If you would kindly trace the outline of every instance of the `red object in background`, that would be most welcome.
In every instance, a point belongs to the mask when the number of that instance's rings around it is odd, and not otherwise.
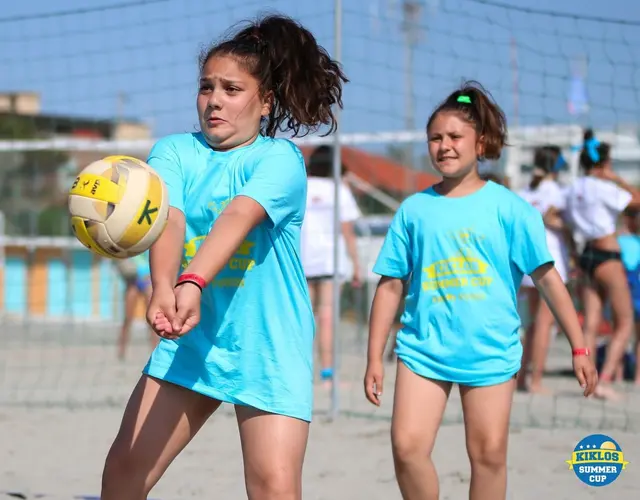
[[[81,138],[100,139],[104,137],[99,131],[90,129],[75,129],[72,133],[73,137]]]
[[[610,322],[606,320],[603,320],[601,324],[600,328],[598,332],[598,335],[603,336],[607,336],[611,335],[613,330],[612,326]],[[584,314],[582,313],[578,313],[578,317],[580,322],[580,324],[583,328],[584,322]]]
[[[440,181],[440,177],[432,174],[411,169],[387,157],[367,152],[363,150],[343,145],[341,149],[341,160],[347,171],[352,173],[376,187],[402,193],[411,193],[423,190]],[[316,148],[307,146],[300,148],[307,162]]]

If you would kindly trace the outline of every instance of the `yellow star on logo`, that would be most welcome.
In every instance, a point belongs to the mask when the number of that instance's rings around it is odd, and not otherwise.
[[[256,243],[246,240],[242,242],[240,246],[236,252],[236,254],[241,255],[250,255],[251,249],[255,244]]]

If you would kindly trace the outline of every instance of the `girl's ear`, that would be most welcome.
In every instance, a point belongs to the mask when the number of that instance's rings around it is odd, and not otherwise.
[[[485,146],[485,138],[482,134],[478,139],[476,143],[476,155],[479,160],[481,160],[484,158]]]
[[[268,117],[272,109],[273,105],[273,99],[274,95],[272,91],[268,91],[264,96],[262,100],[262,104],[261,115],[263,117]]]

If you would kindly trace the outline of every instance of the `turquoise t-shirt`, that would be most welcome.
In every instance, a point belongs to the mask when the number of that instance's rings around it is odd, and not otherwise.
[[[634,234],[623,234],[618,236],[618,241],[621,248],[621,254],[624,267],[628,271],[636,271],[640,265],[640,235]]]
[[[621,250],[622,261],[626,271],[635,313],[636,321],[640,321],[640,235],[636,234],[624,234],[617,237]]]
[[[200,133],[169,136],[159,141],[151,151],[148,162],[162,177],[167,186],[171,205],[186,215],[186,232],[182,268],[192,259],[218,217],[233,198],[240,195],[250,197],[263,206],[269,217],[250,233],[226,266],[203,292],[200,323],[196,328],[176,341],[163,339],[152,354],[144,373],[191,389],[224,402],[251,406],[261,410],[311,421],[313,401],[313,342],[315,323],[300,255],[300,235],[306,203],[306,170],[302,154],[291,141],[260,136],[250,145],[226,152],[212,150]]]
[[[513,377],[520,368],[522,349],[519,332],[521,322],[517,310],[517,294],[523,275],[530,274],[540,266],[554,261],[547,248],[545,230],[540,213],[518,195],[495,183],[489,182],[479,190],[465,197],[454,198],[438,195],[432,187],[414,195],[404,201],[392,221],[373,271],[379,275],[408,280],[408,292],[401,320],[403,327],[398,333],[396,353],[409,369],[424,377],[471,386],[481,386],[499,384]]]
[[[144,279],[150,276],[149,252],[148,250],[143,253],[132,258],[134,263],[136,267],[136,271],[137,279]]]

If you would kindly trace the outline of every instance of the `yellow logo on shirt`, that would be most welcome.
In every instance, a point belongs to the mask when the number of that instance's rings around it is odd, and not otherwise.
[[[209,285],[215,288],[238,288],[244,286],[246,273],[251,271],[255,267],[256,262],[252,255],[256,243],[247,239],[242,242],[223,270],[219,274]],[[185,242],[182,262],[182,268],[185,269],[196,254],[202,243],[206,239],[207,235],[200,235],[190,239]],[[232,198],[228,198],[220,201],[211,201],[207,203],[207,208],[211,213],[213,221],[222,213],[232,200]]]
[[[255,246],[255,242],[248,240],[244,240],[240,245],[236,252],[229,261],[221,273],[211,282],[210,286],[217,288],[236,288],[243,287],[245,283],[245,274],[255,268],[256,262],[252,255]],[[182,263],[182,268],[185,269],[196,254],[200,246],[206,237],[201,235],[193,238],[185,242]]]
[[[493,277],[488,275],[491,271],[489,264],[476,255],[472,248],[478,243],[483,240],[484,236],[475,232],[471,229],[464,229],[452,233],[448,235],[455,241],[459,249],[457,253],[450,257],[436,261],[422,269],[424,276],[421,284],[423,292],[438,292],[432,297],[432,302],[450,302],[456,300],[483,300],[487,298],[486,290],[478,289],[490,287],[493,282]],[[475,288],[471,291],[463,291],[464,288]]]

